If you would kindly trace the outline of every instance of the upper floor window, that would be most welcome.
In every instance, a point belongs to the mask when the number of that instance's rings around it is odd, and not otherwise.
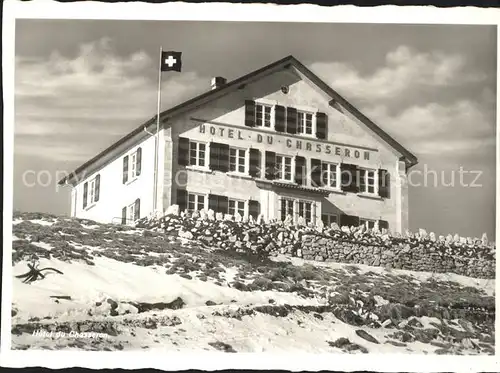
[[[240,216],[244,216],[245,214],[245,202],[242,200],[232,199],[228,199],[228,204],[229,214],[234,216],[237,212]]]
[[[339,188],[339,178],[340,180],[339,174],[340,168],[338,164],[333,163],[321,162],[322,181],[322,185],[328,187],[335,188]]]
[[[206,166],[206,144],[201,142],[190,141],[189,144],[189,163],[190,165],[203,167]]]
[[[276,155],[276,165],[277,175],[276,175],[278,180],[291,181],[293,181],[292,168],[292,157],[280,155]]]
[[[313,114],[311,113],[301,111],[297,111],[297,134],[310,135],[314,134],[313,133]]]
[[[271,111],[272,107],[270,105],[260,104],[256,104],[255,107],[255,126],[259,127],[270,128],[271,128]]]
[[[123,158],[123,184],[131,181],[136,179],[141,173],[141,167],[142,149],[139,147],[133,154],[127,155]]]
[[[245,173],[246,167],[246,151],[245,149],[235,148],[230,148],[229,155],[229,171],[241,173]]]
[[[91,206],[96,203],[99,199],[100,189],[100,175],[98,175],[90,181],[84,183],[83,190],[83,207],[84,209]]]
[[[378,192],[377,188],[378,184],[378,174],[376,170],[370,169],[359,169],[359,192],[362,193],[373,194],[377,194]]]

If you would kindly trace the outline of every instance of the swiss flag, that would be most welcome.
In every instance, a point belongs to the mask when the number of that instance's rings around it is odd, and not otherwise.
[[[181,70],[182,65],[181,56],[182,52],[170,51],[164,51],[161,55],[161,71],[176,71],[180,72]]]

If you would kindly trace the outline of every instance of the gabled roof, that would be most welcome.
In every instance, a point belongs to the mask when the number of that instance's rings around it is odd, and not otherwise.
[[[227,83],[220,87],[206,92],[160,113],[160,121],[164,122],[169,118],[198,107],[240,88],[245,85],[262,77],[292,66],[305,76],[305,77],[331,97],[330,105],[333,106],[335,102],[341,105],[354,116],[394,149],[401,154],[401,158],[405,161],[408,167],[415,165],[418,161],[415,156],[373,122],[365,116],[351,104],[294,57],[290,55],[286,57],[243,76]],[[153,126],[156,122],[156,115],[97,155],[79,167],[70,174],[59,181],[60,185],[68,182],[94,164],[101,158],[127,142],[143,132],[145,128]]]

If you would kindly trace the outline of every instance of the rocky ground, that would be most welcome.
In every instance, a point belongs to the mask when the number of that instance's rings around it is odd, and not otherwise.
[[[99,224],[94,222],[32,213],[16,213],[13,222],[13,276],[28,272],[28,264],[39,263],[39,269],[51,267],[61,272],[46,270],[41,277],[30,283],[23,283],[23,278],[13,277],[12,344],[13,349],[73,349],[96,350],[149,349],[172,350],[218,350],[229,352],[289,351],[366,353],[371,352],[389,352],[443,354],[494,354],[494,280],[477,279],[453,274],[438,274],[329,262],[317,262],[281,255],[269,256],[255,250],[231,250],[211,244],[210,240],[196,240],[184,230],[175,234],[149,229]],[[222,232],[210,232],[214,238]]]

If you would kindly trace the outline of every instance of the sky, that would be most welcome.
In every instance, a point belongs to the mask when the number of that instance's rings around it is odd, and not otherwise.
[[[490,239],[495,237],[496,123],[496,26],[302,23],[279,23],[93,20],[32,20],[16,20],[14,164],[14,209],[64,214],[70,213],[69,189],[56,186],[59,179],[155,115],[159,48],[181,51],[183,55],[183,73],[167,74],[162,83],[162,110],[209,90],[211,76],[222,76],[231,80],[292,54],[377,124],[418,157],[420,163],[413,168],[409,193],[409,219],[412,232],[422,228],[436,233],[478,237],[485,231]]]

